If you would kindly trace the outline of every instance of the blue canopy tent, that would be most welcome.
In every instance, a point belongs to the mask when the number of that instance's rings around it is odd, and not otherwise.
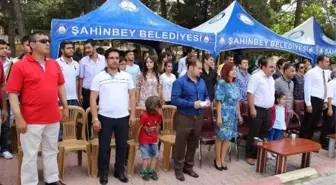
[[[217,55],[222,51],[225,51],[238,49],[257,48],[272,49],[286,51],[300,55],[312,59],[314,56],[315,46],[303,44],[291,41],[275,33],[258,22],[245,11],[237,1],[234,1],[223,11],[208,21],[197,27],[192,30],[208,33],[216,33],[216,44],[215,51]]]
[[[87,14],[77,18],[67,20],[53,19],[51,24],[52,48],[51,57],[56,58],[58,54],[60,43],[65,40],[70,41],[81,41],[89,39],[119,39],[141,41],[158,41],[190,46],[201,49],[206,50],[210,52],[214,52],[215,35],[210,33],[204,33],[190,30],[174,24],[153,12],[138,0],[107,0],[103,5]]]
[[[283,36],[289,39],[300,43],[305,44],[315,45],[316,47],[316,54],[315,59],[317,55],[322,54],[330,56],[336,56],[336,42],[327,37],[323,32],[322,28],[321,27],[317,21],[315,17],[311,17],[300,25],[286,33]]]

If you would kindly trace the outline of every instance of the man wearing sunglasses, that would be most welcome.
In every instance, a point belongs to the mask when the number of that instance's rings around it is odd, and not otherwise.
[[[28,54],[18,62],[12,65],[11,76],[8,80],[6,89],[9,94],[9,100],[14,113],[17,132],[20,134],[20,141],[23,154],[23,159],[21,169],[21,185],[38,184],[37,161],[37,155],[41,144],[42,149],[44,172],[44,180],[46,185],[64,185],[59,181],[57,160],[58,146],[58,139],[61,116],[59,110],[57,98],[59,98],[63,106],[62,121],[66,121],[69,115],[64,84],[64,78],[61,69],[57,62],[48,57],[50,52],[50,40],[46,33],[40,32],[34,32],[29,37],[29,43],[32,52]],[[18,95],[20,94],[21,100],[21,104],[19,104]]]

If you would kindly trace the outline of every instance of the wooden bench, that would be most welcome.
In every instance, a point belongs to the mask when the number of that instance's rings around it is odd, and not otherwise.
[[[335,156],[335,148],[336,138],[336,134],[331,134],[327,136],[329,139],[328,153],[328,157],[332,158],[333,157]]]
[[[318,143],[307,139],[297,138],[294,140],[287,138],[279,140],[267,142],[260,145],[254,144],[258,149],[257,161],[256,170],[259,173],[264,173],[266,166],[266,156],[267,152],[271,152],[277,154],[275,174],[279,174],[287,172],[287,157],[293,155],[302,154],[301,168],[309,167],[310,163],[310,153],[321,149],[321,145]]]

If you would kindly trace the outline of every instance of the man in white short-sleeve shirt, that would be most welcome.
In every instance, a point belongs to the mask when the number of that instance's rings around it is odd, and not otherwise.
[[[98,133],[99,143],[98,166],[101,184],[107,184],[108,182],[109,167],[110,161],[110,145],[113,132],[115,133],[116,148],[116,152],[114,173],[114,177],[118,178],[122,182],[127,183],[128,179],[125,175],[125,167],[128,132],[128,122],[133,123],[135,120],[135,88],[132,80],[132,76],[126,72],[120,71],[118,67],[119,63],[119,51],[110,47],[105,53],[105,55],[107,66],[104,71],[101,72],[94,77],[91,88],[90,104],[92,117],[93,129],[95,133]],[[130,102],[131,108],[131,115],[129,116],[128,106]],[[97,100],[99,94],[99,112],[97,108]]]
[[[249,131],[247,139],[246,149],[246,153],[247,163],[254,166],[254,158],[256,158],[256,149],[253,145],[254,137],[258,137],[262,139],[267,138],[271,120],[271,107],[273,106],[275,99],[275,82],[272,76],[275,69],[274,62],[270,59],[263,57],[259,61],[260,67],[261,65],[261,70],[255,74],[251,75],[248,85],[247,94],[248,92],[248,103],[251,115],[253,119],[249,124]]]
[[[60,66],[62,72],[65,79],[65,87],[68,105],[77,105],[78,99],[78,93],[79,67],[79,63],[72,58],[74,51],[74,46],[72,42],[64,41],[66,42],[62,42],[60,47],[62,55],[60,58],[56,59],[56,60]]]
[[[196,53],[197,54],[195,49],[190,47],[188,47],[187,50],[187,55],[179,60],[178,63],[178,69],[177,74],[178,72],[179,76],[182,76],[186,74],[187,70],[186,62],[186,58],[189,56],[192,57],[196,57]]]

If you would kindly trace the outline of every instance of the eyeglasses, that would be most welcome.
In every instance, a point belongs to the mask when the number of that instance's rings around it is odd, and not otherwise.
[[[300,66],[299,69],[304,69],[304,66]]]
[[[41,40],[32,41],[35,42],[39,42],[44,44],[49,43],[50,43],[50,40],[48,39],[39,39]]]

